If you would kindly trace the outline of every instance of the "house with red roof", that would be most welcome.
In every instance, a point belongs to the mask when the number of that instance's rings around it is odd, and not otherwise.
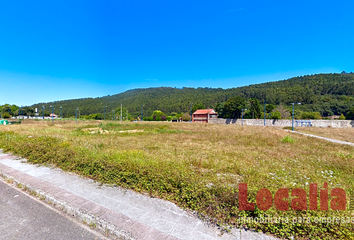
[[[210,118],[217,118],[218,116],[217,112],[216,112],[212,109],[200,109],[196,111],[195,111],[192,116],[192,120],[193,122],[202,123],[208,123]]]

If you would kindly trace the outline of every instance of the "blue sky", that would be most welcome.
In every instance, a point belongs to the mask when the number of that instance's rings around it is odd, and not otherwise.
[[[95,1],[86,0],[60,1],[19,1],[0,1],[0,104],[7,103],[25,105],[56,100],[112,95],[129,89],[161,86],[182,87],[218,87],[227,88],[284,79],[300,75],[332,72],[353,71],[354,41],[354,20],[353,15],[354,1],[350,0],[325,1],[307,0],[212,1],[156,0],[142,1],[133,0]]]

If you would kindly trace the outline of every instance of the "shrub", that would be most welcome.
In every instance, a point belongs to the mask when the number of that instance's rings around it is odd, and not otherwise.
[[[154,110],[156,111],[153,111],[153,115],[152,116],[154,121],[158,121],[162,119],[160,118],[164,115],[165,115],[162,111],[158,110]]]
[[[321,119],[321,114],[318,112],[304,112],[301,114],[301,118],[304,119]]]
[[[342,113],[339,118],[339,120],[345,120],[346,119],[344,115]]]
[[[11,117],[9,113],[6,112],[2,114],[2,117],[5,118],[10,118]]]
[[[88,119],[93,119],[97,120],[102,119],[105,117],[101,115],[103,114],[97,113],[95,114],[90,114],[88,117]]]
[[[292,137],[288,136],[286,136],[282,138],[281,141],[283,143],[293,143],[295,141]]]
[[[354,107],[349,111],[347,112],[346,119],[349,120],[354,120]]]
[[[275,110],[274,109],[270,116],[271,119],[281,119],[282,117],[281,118],[281,113],[279,111]]]
[[[184,115],[183,113],[182,120],[185,121],[190,121],[190,114],[189,113],[185,113]]]
[[[282,105],[279,105],[275,110],[280,113],[282,119],[286,119],[290,117],[291,115],[289,111]],[[280,119],[279,117],[278,119]],[[274,110],[273,111],[274,113]]]

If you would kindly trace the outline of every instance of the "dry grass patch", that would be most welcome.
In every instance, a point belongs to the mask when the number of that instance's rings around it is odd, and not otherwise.
[[[258,216],[263,215],[296,217],[305,215],[316,216],[351,216],[350,211],[307,212],[295,211],[280,212],[273,207],[267,211],[238,211],[238,183],[247,183],[249,187],[249,200],[254,202],[257,191],[266,187],[274,193],[280,188],[304,188],[308,193],[309,183],[328,183],[330,189],[339,187],[348,192],[354,188],[353,170],[354,162],[354,148],[293,134],[271,127],[262,127],[181,123],[122,123],[110,122],[106,123],[90,122],[80,123],[66,122],[59,125],[31,124],[0,127],[0,147],[6,150],[27,158],[31,163],[52,164],[66,170],[78,173],[104,183],[114,184],[140,191],[175,202],[179,206],[188,208],[210,217],[220,224],[238,225],[237,221],[240,216]],[[250,227],[282,237],[316,238],[326,239],[353,237],[354,225],[311,224],[247,224]],[[115,134],[89,134],[90,128],[98,128]]]

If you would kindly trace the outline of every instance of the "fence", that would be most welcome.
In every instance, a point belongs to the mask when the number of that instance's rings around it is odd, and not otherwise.
[[[349,128],[354,127],[354,120],[311,120],[311,123],[312,127],[323,127],[344,128]],[[266,119],[266,126],[290,127],[292,126],[292,120],[278,120]],[[217,118],[215,119],[210,119],[209,121],[210,123],[219,124],[234,124],[241,125],[242,119],[231,119]],[[243,121],[243,125],[256,126],[264,126],[264,119],[244,119]],[[294,127],[295,125],[295,120],[294,122]]]

